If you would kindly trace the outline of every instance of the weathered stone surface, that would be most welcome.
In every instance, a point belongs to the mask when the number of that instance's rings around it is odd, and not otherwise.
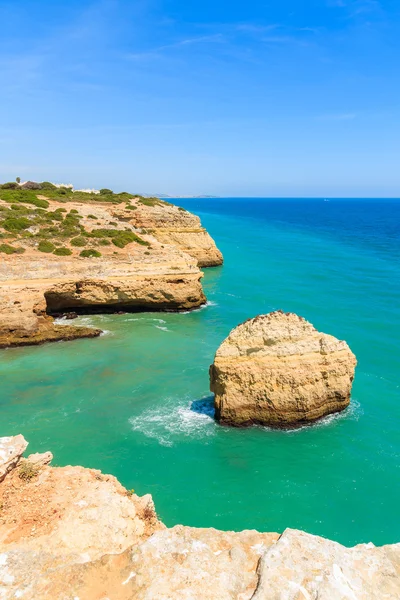
[[[387,600],[400,597],[400,544],[376,548],[373,544],[364,544],[349,549],[329,540],[299,531],[287,529],[278,542],[264,553],[259,566],[259,581],[256,593],[252,596],[252,600]]]
[[[13,437],[4,437],[0,438],[0,483],[4,479],[8,472],[15,468],[28,445],[28,444],[22,435],[18,435]]]
[[[400,544],[376,548],[370,543],[347,549],[337,543],[299,531],[289,529],[282,534],[245,531],[238,533],[178,526],[168,530],[157,520],[151,496],[138,497],[127,492],[115,478],[95,470],[78,467],[53,468],[36,461],[37,469],[31,478],[21,478],[21,465],[15,465],[0,484],[0,600],[20,598],[28,600],[189,600],[397,600],[400,596]]]
[[[172,529],[158,532],[142,544],[132,550],[132,572],[136,573],[132,580],[132,598],[139,600],[153,600],[157,598],[173,599],[200,598],[204,600],[230,600],[234,598],[244,600],[250,599],[258,584],[257,567],[261,555],[280,537],[276,534],[260,533],[253,531],[244,531],[239,533],[218,531],[214,529],[199,529],[177,526]]]
[[[210,369],[210,386],[215,395],[216,418],[223,424],[242,426],[254,423],[280,427],[293,426],[314,421],[326,415],[343,410],[348,406],[356,362],[355,357],[345,342],[318,331],[306,320],[294,314],[279,311],[251,319],[235,328],[217,350],[214,362]]]
[[[196,259],[199,267],[211,267],[221,265],[223,261],[223,257],[212,238],[202,226],[199,217],[185,210],[174,205],[162,205],[147,206],[138,201],[133,200],[132,204],[137,208],[133,212],[119,208],[115,212],[119,217],[128,218],[130,223],[138,228],[142,228],[150,232],[161,244],[171,244]]]
[[[113,245],[101,246],[102,258],[83,258],[79,256],[80,248],[70,247],[71,256],[59,256],[39,252],[35,240],[22,238],[17,242],[24,250],[23,254],[1,255],[0,268],[0,348],[4,347],[92,336],[86,327],[75,331],[73,327],[55,330],[47,313],[71,310],[89,312],[128,310],[188,310],[199,307],[206,301],[201,284],[202,274],[198,265],[222,264],[222,257],[208,233],[201,227],[199,218],[166,203],[148,207],[132,197],[131,204],[137,210],[129,210],[113,204],[68,202],[65,206],[79,213],[81,223],[89,233],[98,228],[128,230],[138,236],[143,243],[131,243],[122,249]],[[65,205],[49,199],[51,211]]]
[[[53,454],[49,451],[47,452],[41,453],[37,453],[29,455],[26,460],[27,460],[32,464],[39,467],[40,466],[44,466],[50,464],[53,459]]]

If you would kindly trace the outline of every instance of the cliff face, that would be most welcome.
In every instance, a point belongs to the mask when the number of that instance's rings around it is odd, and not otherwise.
[[[246,425],[254,423],[285,427],[314,421],[326,415],[343,410],[348,406],[356,362],[355,357],[346,343],[326,334],[317,331],[310,323],[294,314],[276,312],[251,319],[235,328],[217,350],[214,362],[210,369],[211,390],[215,395],[216,418],[221,422],[230,425]]]
[[[2,238],[0,248],[0,347],[79,337],[89,337],[100,334],[86,328],[53,326],[49,315],[70,310],[85,312],[129,310],[187,310],[201,306],[206,301],[201,284],[202,274],[197,264],[218,264],[220,254],[210,236],[202,229],[198,217],[156,199],[133,198],[123,194],[101,202],[95,197],[69,192],[69,197],[53,197],[51,190],[44,195],[20,190],[2,200],[5,192],[0,188],[0,234]],[[183,237],[164,239],[161,234],[161,225],[169,224],[169,232],[181,230]],[[192,252],[182,250],[185,235]],[[31,208],[36,201],[47,208]],[[19,204],[10,204],[14,200]]]
[[[131,203],[137,208],[129,214],[122,209],[120,213],[123,218],[130,218],[129,222],[136,227],[149,230],[156,239],[163,244],[172,244],[196,259],[199,267],[208,267],[217,266],[223,264],[223,258],[214,241],[201,224],[199,217],[179,207],[170,204],[166,205],[158,203],[151,205],[151,201],[144,205],[139,199]]]
[[[5,600],[20,598],[27,600],[96,600],[108,598],[116,600],[284,600],[397,600],[400,596],[400,544],[378,548],[370,544],[346,548],[337,543],[299,531],[287,529],[283,534],[244,531],[238,533],[178,526],[168,530],[157,518],[151,496],[140,497],[126,491],[115,478],[95,470],[78,467],[51,468],[47,463],[51,457],[50,453],[20,458],[27,444],[21,436],[14,438],[0,438],[0,473],[6,473],[0,485],[0,599]]]

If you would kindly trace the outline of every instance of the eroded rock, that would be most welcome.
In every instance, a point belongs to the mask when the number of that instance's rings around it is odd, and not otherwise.
[[[0,482],[2,482],[8,473],[16,467],[28,445],[28,443],[21,434],[13,437],[4,437],[0,438]]]
[[[357,360],[346,343],[316,330],[313,325],[295,314],[278,311],[251,319],[236,327],[218,349],[213,364],[210,369],[210,386],[215,395],[216,418],[223,424],[241,426],[255,423],[278,427],[290,427],[314,421],[326,415],[343,410],[350,404],[350,394]]]
[[[33,455],[32,459],[36,466],[33,477],[21,478],[21,465],[13,462],[0,486],[0,600],[20,598],[28,600],[161,600],[397,600],[400,596],[400,544],[377,548],[372,544],[364,544],[351,548],[300,531],[288,529],[282,534],[245,531],[238,533],[178,526],[168,530],[157,518],[151,496],[138,497],[126,491],[115,478],[95,470],[78,467],[55,468],[45,465]],[[0,440],[0,448],[10,448],[13,439],[16,456],[27,443],[21,436]]]
[[[165,204],[161,205],[156,203],[152,206],[133,199],[132,203],[137,209],[133,211],[129,211],[119,208],[114,213],[127,219],[136,227],[143,228],[151,233],[161,244],[169,244],[177,247],[185,253],[196,259],[199,267],[211,267],[221,265],[223,261],[223,256],[212,238],[202,226],[199,217],[181,208],[171,204]]]

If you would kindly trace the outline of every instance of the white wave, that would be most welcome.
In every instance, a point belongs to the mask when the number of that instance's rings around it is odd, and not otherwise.
[[[156,439],[160,445],[172,447],[176,441],[181,441],[183,437],[198,438],[202,438],[210,436],[214,434],[217,426],[213,418],[213,411],[205,403],[204,412],[202,410],[201,401],[191,402],[184,404],[176,405],[172,399],[168,400],[160,407],[149,409],[137,416],[129,418],[129,422],[133,431],[137,431],[149,438]],[[195,410],[192,409],[195,404]]]
[[[156,328],[163,331],[170,332],[172,331],[170,330],[166,327],[158,325],[155,325],[155,329]]]
[[[57,325],[65,325],[69,324],[69,320],[66,319],[66,317],[60,317],[55,319],[54,320],[54,324]]]
[[[199,307],[191,310],[184,311],[180,311],[179,314],[182,315],[186,314],[190,314],[204,310],[207,308],[209,308],[211,306],[218,306],[218,304],[216,302],[212,301],[206,301],[206,303]]]
[[[111,335],[109,336],[115,335],[113,334],[115,333],[110,330],[102,330],[102,334],[101,332],[100,337],[106,336]]]

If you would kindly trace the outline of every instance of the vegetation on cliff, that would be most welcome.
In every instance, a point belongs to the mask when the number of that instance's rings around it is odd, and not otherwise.
[[[91,220],[91,226],[85,224],[78,208],[68,209],[68,203],[83,204],[105,203],[119,206],[119,208],[133,210],[138,208],[131,203],[134,198],[137,203],[146,206],[172,206],[157,198],[145,198],[141,196],[124,192],[116,194],[108,189],[102,189],[100,193],[77,191],[67,187],[57,187],[48,182],[39,183],[29,182],[22,185],[7,183],[0,185],[0,253],[9,254],[22,253],[28,248],[46,253],[52,253],[58,256],[69,256],[76,253],[83,257],[102,256],[95,246],[107,246],[111,244],[121,249],[132,243],[149,246],[148,242],[132,231],[123,220],[117,218],[112,227],[95,227],[96,223],[102,225],[95,214],[89,214],[86,218]],[[85,248],[87,251],[77,253],[74,248]]]

